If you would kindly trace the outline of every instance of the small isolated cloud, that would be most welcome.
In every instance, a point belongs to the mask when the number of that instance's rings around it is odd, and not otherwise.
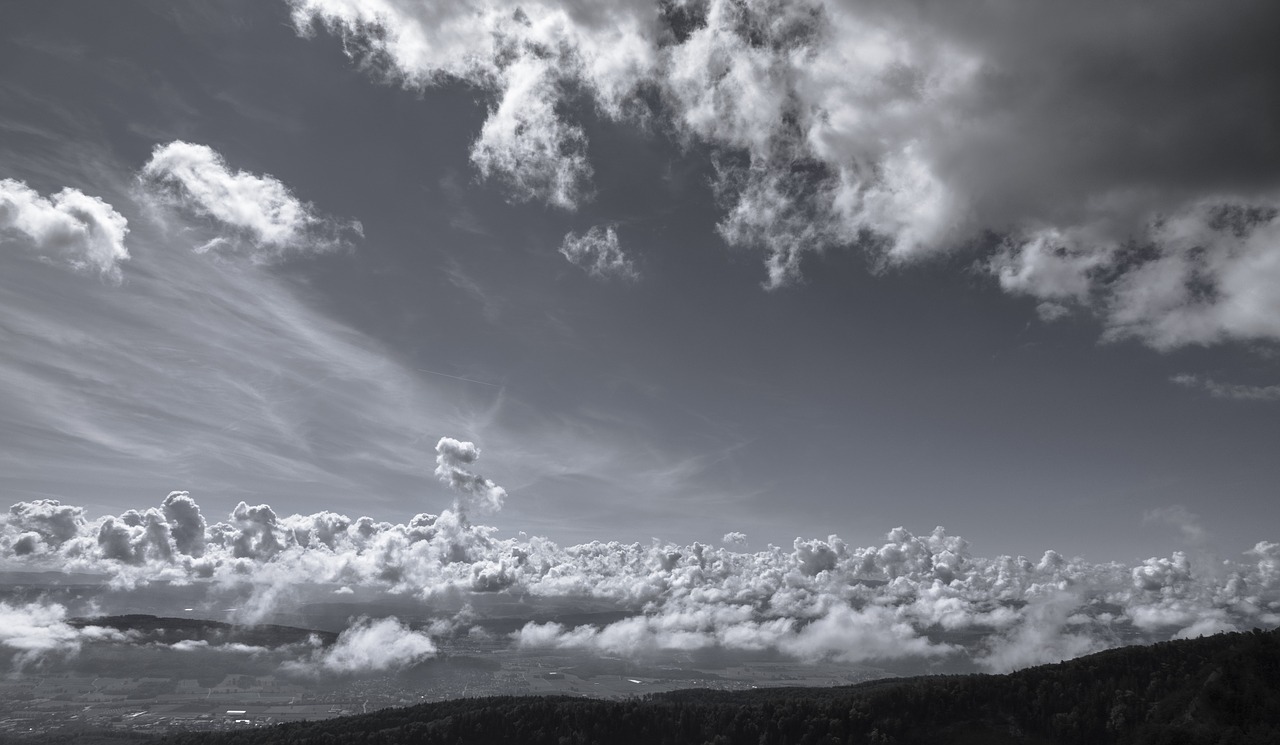
[[[130,257],[124,241],[129,231],[127,220],[105,201],[68,187],[45,198],[22,182],[3,178],[0,182],[0,244],[12,244],[46,262],[86,273],[95,273],[114,282],[122,279],[119,264]]]
[[[1184,505],[1173,505],[1148,510],[1143,513],[1143,523],[1163,523],[1177,528],[1190,543],[1198,545],[1204,542],[1207,537],[1207,533],[1200,523],[1200,517],[1190,511]]]
[[[356,674],[397,670],[411,666],[436,655],[437,647],[428,635],[412,630],[393,616],[374,620],[363,617],[353,622],[330,647],[314,651],[307,659],[285,663],[282,667],[287,671],[304,674]]]
[[[1205,391],[1215,398],[1245,401],[1280,401],[1280,385],[1261,386],[1221,383],[1206,377],[1188,374],[1180,374],[1169,379],[1174,383],[1183,387]]]
[[[593,226],[584,234],[579,236],[571,232],[565,235],[559,253],[593,277],[604,279],[614,278],[633,281],[639,279],[640,275],[632,260],[621,248],[614,227]]]
[[[480,451],[472,442],[465,442],[443,436],[436,445],[437,458],[436,477],[461,495],[457,505],[461,514],[472,510],[484,513],[495,513],[501,509],[507,492],[492,481],[470,470],[470,466],[478,460]]]
[[[1062,319],[1070,315],[1071,311],[1070,308],[1060,303],[1046,301],[1038,304],[1036,308],[1037,314],[1042,321],[1046,323],[1051,323]]]
[[[247,252],[255,261],[272,262],[291,254],[323,253],[349,245],[351,239],[363,235],[359,222],[341,222],[316,212],[312,205],[301,201],[282,182],[271,176],[231,170],[221,155],[205,145],[176,141],[156,146],[149,161],[142,168],[139,177],[149,197],[161,204],[192,217],[209,221],[218,235],[197,248],[200,252],[218,250]]]
[[[732,531],[725,534],[722,538],[723,545],[735,548],[744,548],[747,544],[747,535],[738,531]]]

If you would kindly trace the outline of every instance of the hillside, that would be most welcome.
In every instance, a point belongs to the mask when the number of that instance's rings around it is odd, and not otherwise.
[[[646,745],[660,743],[948,743],[1173,744],[1272,745],[1280,741],[1280,631],[1253,631],[1138,647],[1128,647],[1001,676],[979,675],[883,680],[851,687],[820,689],[772,689],[741,693],[683,691],[620,702],[560,697],[463,699],[331,720],[212,735],[179,735],[163,741],[177,745],[268,745],[305,742],[338,745],[361,743],[633,743]]]

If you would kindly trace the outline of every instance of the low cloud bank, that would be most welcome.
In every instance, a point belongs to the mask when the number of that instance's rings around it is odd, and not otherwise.
[[[940,528],[920,536],[898,527],[880,545],[852,547],[835,535],[746,553],[731,536],[727,546],[595,542],[565,547],[543,538],[499,538],[497,528],[473,524],[458,510],[419,514],[400,524],[329,513],[279,516],[267,505],[238,504],[226,520],[210,524],[189,494],[175,491],[158,507],[91,519],[80,508],[48,500],[17,503],[0,520],[0,559],[6,567],[104,573],[118,590],[158,582],[206,582],[243,595],[238,621],[264,620],[293,587],[306,584],[370,588],[426,601],[470,593],[506,592],[544,598],[605,600],[637,615],[602,627],[530,622],[512,637],[520,647],[573,648],[619,654],[711,648],[778,651],[798,659],[873,660],[924,659],[964,654],[988,669],[1005,670],[1131,642],[1280,624],[1280,543],[1262,542],[1233,561],[1198,561],[1181,552],[1132,564],[1086,562],[1047,551],[1039,558],[974,556],[964,540]],[[357,623],[334,648],[309,658],[304,665],[316,670],[375,669],[429,656],[434,650],[429,636],[385,619]],[[4,644],[19,649],[72,649],[85,630],[73,632],[51,619],[4,623],[4,628],[47,628],[45,635],[8,636]],[[459,490],[467,498],[475,484],[470,447],[442,441],[442,461],[461,472]]]
[[[71,657],[77,654],[86,642],[126,642],[131,639],[126,633],[93,625],[73,626],[67,622],[67,609],[58,603],[41,602],[22,604],[0,603],[0,647],[14,652],[13,666],[19,670],[38,664],[47,656]]]

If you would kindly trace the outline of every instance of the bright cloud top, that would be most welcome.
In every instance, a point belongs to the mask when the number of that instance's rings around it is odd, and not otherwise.
[[[856,548],[833,535],[751,553],[706,545],[591,543],[564,548],[544,538],[498,538],[496,528],[474,525],[454,510],[415,516],[401,525],[327,513],[279,517],[269,506],[239,504],[225,521],[206,526],[197,505],[179,491],[158,507],[90,520],[81,509],[48,500],[18,503],[0,521],[0,557],[6,567],[104,573],[118,589],[158,582],[203,582],[241,595],[237,620],[254,623],[269,617],[277,603],[301,586],[356,586],[431,601],[468,593],[506,592],[543,598],[604,600],[634,615],[603,626],[529,622],[511,638],[516,646],[580,649],[622,655],[693,649],[776,650],[800,660],[834,659],[848,662],[966,656],[985,668],[1001,670],[1065,658],[1142,639],[1161,639],[1280,623],[1280,544],[1263,541],[1235,561],[1201,560],[1179,552],[1133,564],[1094,564],[1048,551],[1040,558],[974,556],[965,541],[939,528],[923,536],[895,528],[881,545]],[[395,659],[420,660],[434,651],[428,632],[414,632],[389,619],[356,623],[338,644],[305,659],[312,670],[385,669]],[[25,633],[1,643],[20,649],[74,645],[75,635],[51,639]],[[452,462],[467,465],[471,449],[460,443],[443,447]]]
[[[115,282],[121,279],[119,264],[130,257],[124,241],[129,231],[127,219],[100,198],[89,196],[76,189],[66,188],[45,198],[24,183],[4,178],[0,183],[0,243],[10,243],[33,254],[43,261],[88,273],[96,273]]]
[[[478,460],[480,451],[474,443],[461,441],[443,436],[438,442],[435,449],[437,454],[435,474],[440,481],[448,485],[461,496],[455,503],[455,511],[464,516],[469,511],[478,511],[482,513],[494,513],[501,510],[507,492],[492,481],[470,470],[470,466]]]
[[[255,261],[271,262],[293,253],[301,254],[326,252],[348,245],[351,238],[363,234],[359,222],[343,223],[317,213],[312,205],[301,201],[280,181],[271,176],[231,170],[221,155],[205,145],[176,141],[155,148],[150,159],[140,171],[140,179],[150,194],[163,204],[211,222],[219,234],[196,250],[247,250]]]
[[[341,634],[333,645],[315,651],[305,659],[287,662],[283,666],[284,670],[306,674],[355,674],[393,670],[410,667],[435,655],[437,648],[429,636],[412,630],[393,617],[374,620],[363,618],[357,619]]]
[[[592,194],[588,142],[577,117],[587,105],[607,119],[659,127],[711,151],[717,167],[716,189],[726,209],[718,230],[726,242],[764,252],[770,288],[797,280],[805,256],[839,246],[860,246],[882,264],[906,264],[956,250],[985,250],[993,234],[1001,244],[986,264],[1005,290],[1041,299],[1054,318],[1076,309],[1100,315],[1111,337],[1135,337],[1160,348],[1244,339],[1280,339],[1280,166],[1275,145],[1277,52],[1264,30],[1278,21],[1273,3],[1233,0],[1225,7],[1191,3],[1155,11],[1142,4],[1022,2],[840,2],[836,0],[619,0],[587,6],[555,0],[437,3],[414,0],[290,0],[298,29],[310,34],[317,24],[343,37],[351,54],[375,73],[417,88],[461,80],[494,96],[471,157],[481,174],[507,182],[514,196],[573,209]]]

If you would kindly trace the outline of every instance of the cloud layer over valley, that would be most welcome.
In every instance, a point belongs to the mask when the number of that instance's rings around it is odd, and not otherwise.
[[[802,661],[968,661],[982,669],[1007,670],[1137,641],[1176,638],[1280,623],[1280,544],[1263,542],[1231,561],[1178,551],[1132,564],[1097,564],[1047,551],[1040,557],[976,557],[963,539],[939,528],[920,536],[898,527],[881,544],[855,548],[834,535],[748,553],[739,546],[591,543],[565,547],[539,537],[502,538],[496,528],[475,524],[458,507],[394,524],[330,513],[279,516],[269,506],[238,504],[226,520],[211,522],[185,492],[175,492],[156,507],[92,519],[80,508],[51,501],[16,503],[0,521],[0,555],[7,570],[59,570],[100,576],[118,591],[164,586],[204,585],[238,601],[231,619],[250,623],[266,621],[301,593],[350,592],[351,587],[420,604],[424,613],[442,614],[463,599],[501,593],[513,598],[532,597],[551,604],[592,600],[625,612],[626,618],[602,624],[566,625],[556,621],[530,621],[510,636],[510,644],[526,649],[574,649],[630,658],[658,652],[718,649],[742,652],[771,650]],[[484,618],[468,611],[433,630],[413,631],[393,619],[358,620],[329,648],[299,652],[289,670],[307,674],[396,667],[429,657],[436,651],[430,635],[464,633]],[[19,652],[23,665],[48,652],[74,650],[93,630],[60,633],[66,609],[48,605],[4,608],[4,613],[27,620],[11,625],[0,643]],[[455,462],[451,477],[462,495],[483,479]],[[445,439],[443,451],[467,453],[475,446]]]

